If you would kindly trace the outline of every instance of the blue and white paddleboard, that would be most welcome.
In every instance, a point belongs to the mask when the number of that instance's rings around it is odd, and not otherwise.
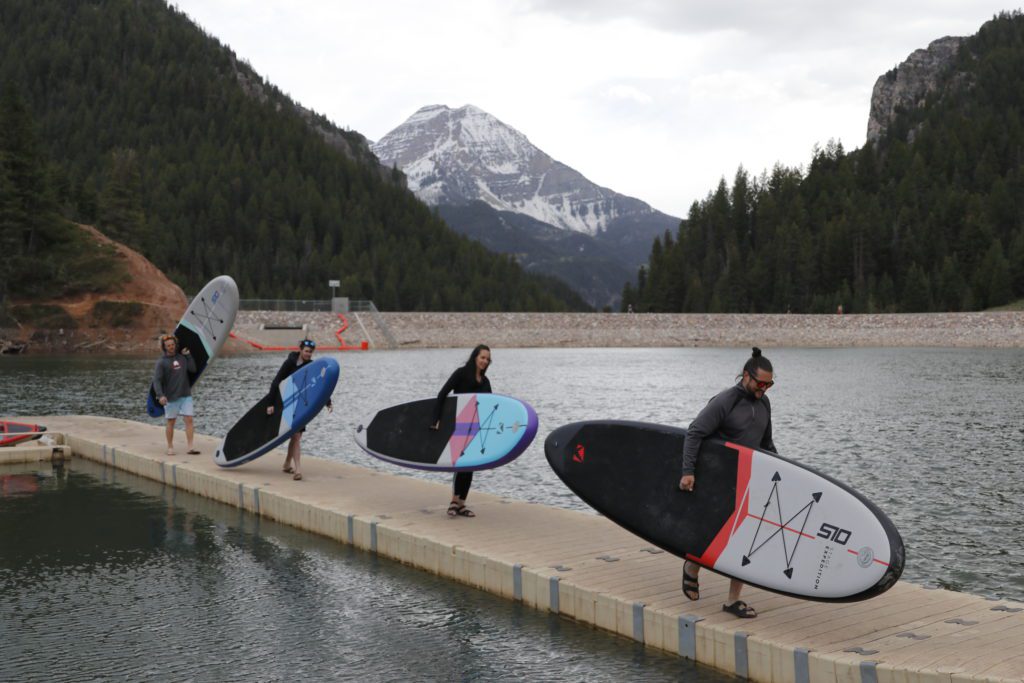
[[[196,364],[196,371],[188,374],[190,386],[194,385],[209,363],[221,349],[232,329],[239,305],[239,293],[236,283],[230,276],[222,275],[210,281],[193,299],[173,332],[178,341],[177,349],[188,349]],[[160,404],[151,383],[148,391],[146,410],[151,417],[164,416],[164,407]]]
[[[229,431],[214,456],[215,463],[222,467],[235,467],[259,457],[282,443],[304,427],[320,412],[330,399],[338,380],[340,370],[337,362],[332,358],[320,358],[300,367],[295,373],[279,383],[277,391],[256,403]],[[272,415],[267,415],[267,408],[272,404],[275,409]]]
[[[475,394],[457,394],[446,399],[438,430],[431,429],[437,398],[401,404],[384,409],[357,426],[355,436],[356,443],[370,455],[398,465],[419,469],[445,471],[470,471],[494,468],[507,463],[520,455],[532,443],[538,428],[537,415],[531,406],[521,400],[498,394],[479,393]]]

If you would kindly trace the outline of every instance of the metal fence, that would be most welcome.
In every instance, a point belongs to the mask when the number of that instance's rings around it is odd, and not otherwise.
[[[239,299],[239,310],[254,311],[334,312],[332,300],[328,299],[324,300],[272,299]],[[371,313],[376,319],[379,315],[379,311],[372,300],[341,299],[340,307],[337,312],[364,312]],[[193,297],[187,297],[188,302],[191,303]]]
[[[332,300],[306,300],[272,299],[239,299],[239,310],[260,311],[296,311],[319,312],[332,312]]]
[[[372,300],[349,300],[348,305],[348,310],[354,312],[377,312],[376,306],[374,304]]]

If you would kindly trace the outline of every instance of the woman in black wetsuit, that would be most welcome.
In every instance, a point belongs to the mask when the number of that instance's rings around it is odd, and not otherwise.
[[[430,429],[438,430],[445,400],[449,393],[491,393],[491,386],[486,374],[491,361],[491,352],[488,346],[481,344],[474,348],[466,364],[454,371],[439,393],[435,409],[434,422]],[[473,472],[455,472],[453,484],[453,497],[446,513],[450,516],[476,517],[474,513],[464,504],[472,482]]]
[[[302,365],[312,362],[312,357],[317,344],[309,338],[300,341],[298,351],[290,352],[271,384],[270,392],[265,399],[269,404],[266,411],[268,416],[274,413],[274,396],[279,390],[279,384],[297,371]],[[301,471],[301,439],[306,428],[304,427],[292,435],[289,441],[286,458],[283,465],[282,472],[293,475],[293,479],[297,481],[303,478]],[[326,406],[329,412],[333,411],[332,401],[328,399]]]

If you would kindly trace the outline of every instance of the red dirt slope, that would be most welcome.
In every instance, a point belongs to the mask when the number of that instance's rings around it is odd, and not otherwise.
[[[157,267],[136,251],[107,237],[93,226],[79,225],[97,242],[113,246],[127,271],[127,279],[109,291],[47,301],[13,302],[19,304],[60,307],[74,322],[66,327],[55,324],[39,325],[24,324],[13,334],[29,341],[28,352],[86,352],[93,351],[156,352],[155,338],[162,332],[171,330],[187,306],[187,300],[183,290],[168,279]]]

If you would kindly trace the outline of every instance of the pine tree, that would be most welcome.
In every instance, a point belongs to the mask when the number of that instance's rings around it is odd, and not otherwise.
[[[46,188],[43,158],[38,146],[35,127],[24,101],[13,85],[7,85],[0,96],[0,164],[6,178],[2,211],[5,229],[17,231],[17,238],[7,238],[17,245],[17,254],[34,254],[39,245],[40,231],[49,217],[48,193]]]
[[[909,312],[928,312],[931,308],[931,298],[930,283],[927,275],[924,270],[914,263],[909,268],[902,292],[901,303],[902,310]]]
[[[145,216],[140,202],[141,180],[136,151],[129,149],[116,149],[110,153],[109,175],[98,202],[98,227],[112,238],[138,248],[148,244]]]

